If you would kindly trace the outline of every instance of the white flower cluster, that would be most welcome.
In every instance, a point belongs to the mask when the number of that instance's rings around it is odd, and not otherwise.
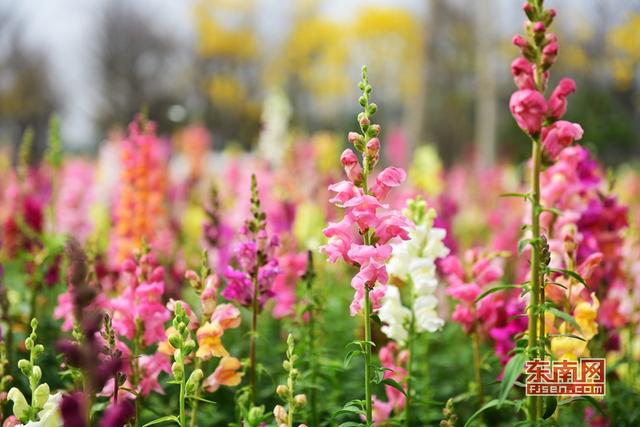
[[[413,315],[416,332],[434,332],[440,329],[444,324],[444,320],[439,317],[436,310],[438,303],[435,293],[438,284],[438,280],[435,263],[437,259],[445,257],[449,254],[449,250],[443,242],[447,232],[443,229],[433,227],[433,221],[436,215],[435,210],[431,209],[425,213],[426,205],[422,200],[415,201],[410,199],[405,215],[412,219],[416,225],[410,232],[410,239],[393,245],[392,256],[387,265],[388,272],[411,286],[410,292],[412,297],[413,305],[411,309],[404,306],[401,300],[400,290],[392,284],[388,286],[382,305],[379,311],[379,318],[385,324],[382,328],[383,333],[397,342],[405,342],[408,336],[408,327]]]

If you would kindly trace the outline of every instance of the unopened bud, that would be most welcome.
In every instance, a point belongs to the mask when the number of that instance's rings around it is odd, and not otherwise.
[[[280,423],[286,423],[287,419],[287,412],[285,408],[281,405],[276,405],[274,408],[273,413],[276,421],[280,426]]]
[[[366,147],[366,151],[368,155],[373,156],[377,155],[380,149],[380,140],[376,137],[377,138],[373,138],[367,143]]]
[[[276,393],[282,398],[286,398],[288,396],[289,392],[288,386],[281,384],[279,385],[278,385],[276,389]]]
[[[192,270],[187,270],[185,273],[185,278],[188,280],[196,282],[199,281],[199,278],[196,272]]]
[[[306,405],[307,403],[307,399],[305,394],[299,394],[294,397],[294,401],[297,406],[301,407]]]
[[[534,11],[533,7],[532,6],[529,2],[525,2],[522,6],[522,8],[526,15],[529,20],[533,21],[535,20]]]
[[[171,367],[172,373],[174,377],[177,381],[181,381],[184,377],[184,367],[182,363],[176,362],[174,362]]]
[[[188,395],[192,395],[196,393],[199,387],[200,382],[203,377],[203,371],[200,369],[195,369],[191,374],[188,379],[186,383],[186,390]]]
[[[543,22],[535,22],[533,26],[533,31],[536,33],[544,32],[546,29],[546,28]]]
[[[362,113],[359,113],[358,118],[358,122],[363,128],[370,125],[370,121],[366,114]]]
[[[176,331],[169,336],[169,342],[171,346],[175,349],[180,348],[182,344],[182,337]]]

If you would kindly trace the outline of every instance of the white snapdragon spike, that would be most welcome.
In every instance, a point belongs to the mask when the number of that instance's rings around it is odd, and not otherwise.
[[[403,212],[417,224],[409,233],[410,239],[396,244],[392,244],[393,250],[392,256],[387,265],[387,270],[391,275],[411,284],[413,307],[407,308],[402,305],[399,289],[393,286],[389,286],[379,313],[380,320],[386,324],[381,329],[389,338],[399,342],[405,341],[408,336],[408,327],[412,314],[414,319],[416,332],[435,332],[444,326],[444,320],[439,317],[437,312],[438,300],[434,295],[439,282],[437,274],[436,263],[437,259],[446,257],[450,252],[443,242],[447,232],[443,229],[433,227],[433,221],[436,215],[435,211],[431,209],[425,212],[425,201],[408,201],[409,208]]]
[[[385,324],[381,329],[384,334],[391,339],[397,342],[404,342],[408,336],[407,326],[411,316],[411,311],[407,308],[403,306],[401,302],[399,289],[392,285],[388,285],[382,304],[378,312],[379,319]]]
[[[439,317],[436,310],[438,303],[438,301],[436,297],[432,295],[418,296],[414,302],[413,309],[415,317],[416,332],[434,332],[440,329],[444,326],[444,320]]]

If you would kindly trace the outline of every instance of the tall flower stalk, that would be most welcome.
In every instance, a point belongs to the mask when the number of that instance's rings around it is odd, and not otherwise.
[[[256,351],[256,345],[258,325],[258,316],[267,300],[273,297],[272,285],[275,278],[279,273],[278,262],[274,255],[275,248],[279,245],[279,239],[275,236],[269,237],[266,230],[266,215],[261,206],[256,177],[254,173],[251,178],[251,218],[247,220],[242,230],[244,240],[237,249],[236,258],[238,269],[228,268],[225,274],[229,283],[221,295],[230,300],[235,300],[242,305],[250,308],[252,317],[249,356],[249,373],[251,404],[255,403],[256,397],[257,370]]]
[[[562,149],[582,137],[582,128],[578,125],[560,119],[566,111],[566,97],[575,90],[575,83],[569,79],[562,79],[547,101],[544,96],[549,77],[549,70],[555,61],[558,53],[558,44],[556,35],[547,31],[556,14],[554,9],[544,9],[542,0],[529,0],[522,7],[528,19],[525,23],[525,36],[515,35],[512,42],[521,49],[522,57],[516,59],[511,66],[515,82],[519,89],[510,98],[510,109],[519,127],[529,136],[532,145],[531,164],[531,188],[526,198],[531,204],[530,223],[531,236],[529,242],[531,249],[530,276],[530,302],[528,310],[528,340],[527,353],[530,358],[538,358],[545,357],[547,339],[544,320],[546,303],[544,285],[544,276],[548,269],[541,255],[547,243],[540,226],[540,215],[547,207],[542,206],[540,200],[540,175],[544,162],[553,161]],[[537,420],[541,415],[542,408],[538,398],[532,395],[529,399],[528,411],[530,420]]]
[[[407,240],[411,223],[400,212],[392,210],[383,202],[391,188],[399,186],[406,178],[406,173],[401,169],[394,167],[388,167],[378,174],[373,185],[369,186],[369,176],[380,159],[380,125],[371,123],[371,119],[377,110],[376,104],[369,102],[373,87],[369,84],[367,68],[362,66],[362,79],[358,86],[362,92],[359,102],[363,110],[358,116],[359,132],[349,132],[348,140],[361,155],[361,160],[352,149],[346,149],[341,156],[341,161],[348,179],[329,186],[329,190],[337,194],[330,201],[339,207],[345,209],[345,217],[339,222],[329,224],[324,233],[329,239],[327,244],[320,249],[326,253],[330,262],[335,262],[341,257],[347,263],[359,267],[359,272],[352,278],[351,285],[356,291],[350,309],[353,316],[363,310],[364,330],[364,338],[356,351],[364,354],[364,387],[365,397],[363,407],[363,413],[368,425],[372,425],[373,419],[372,397],[373,373],[371,350],[372,343],[371,330],[371,318],[373,311],[379,308],[385,293],[388,276],[385,265],[391,255],[392,249],[389,241],[395,238]]]

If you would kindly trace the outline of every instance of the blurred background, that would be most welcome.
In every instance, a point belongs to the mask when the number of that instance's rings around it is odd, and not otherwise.
[[[367,63],[385,137],[401,134],[410,146],[433,143],[446,164],[471,158],[488,165],[503,159],[519,160],[528,155],[528,146],[509,114],[507,101],[514,88],[508,67],[518,51],[509,43],[524,19],[519,0],[324,0],[0,0],[0,152],[12,157],[26,127],[34,128],[36,146],[44,147],[49,116],[56,112],[60,117],[65,148],[74,153],[94,155],[104,141],[119,133],[139,110],[158,122],[161,133],[170,134],[192,123],[204,123],[212,134],[214,147],[250,149],[258,142],[264,120],[275,113],[286,131],[302,135],[324,130],[342,132],[355,126],[360,65]],[[640,0],[560,0],[547,2],[559,12],[554,27],[560,38],[559,63],[553,68],[552,85],[567,74],[578,82],[578,92],[570,98],[567,120],[580,122],[585,130],[584,143],[609,165],[640,157],[640,72]]]

